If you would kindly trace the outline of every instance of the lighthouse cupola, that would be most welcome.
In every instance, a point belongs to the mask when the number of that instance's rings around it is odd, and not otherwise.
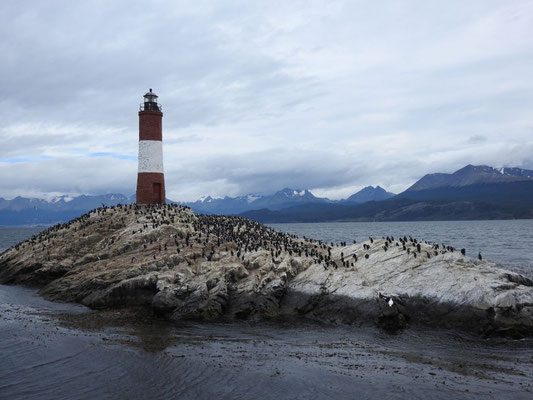
[[[156,102],[158,97],[154,92],[153,93],[151,87],[148,92],[143,96],[144,98],[144,103],[145,104],[141,105],[141,110],[148,111],[161,111],[161,106]]]

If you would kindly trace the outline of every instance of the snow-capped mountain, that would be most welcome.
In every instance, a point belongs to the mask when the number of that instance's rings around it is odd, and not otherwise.
[[[10,200],[6,200],[0,197],[0,210],[8,210],[19,211],[28,209],[58,211],[71,210],[90,210],[104,205],[129,204],[135,201],[135,196],[131,197],[127,197],[121,194],[95,195],[97,196],[84,195],[73,197],[66,195],[54,197],[50,201],[34,198],[25,198],[19,196]]]
[[[316,203],[329,201],[328,199],[315,197],[312,193],[305,189],[297,189],[285,188],[269,196],[265,196],[250,203],[253,207],[253,209],[267,208],[268,209],[275,210],[287,208],[305,203]]]
[[[395,195],[386,191],[379,186],[374,187],[368,186],[346,199],[334,201],[324,198],[316,197],[308,189],[301,189],[285,188],[271,195],[265,195],[251,194],[243,196],[218,198],[204,197],[194,202],[180,203],[191,207],[196,213],[217,214],[238,214],[252,210],[266,209],[276,211],[302,205],[326,203],[351,204],[361,204],[370,201],[377,201],[386,199]]]
[[[194,202],[183,202],[179,204],[190,206],[196,213],[213,214],[237,214],[241,212],[241,210],[247,210],[250,204],[253,203],[254,199],[247,196],[229,197],[227,196],[223,198],[214,198],[210,196],[201,198]]]
[[[312,193],[305,189],[297,189],[285,188],[271,195],[266,195],[250,194],[242,196],[233,197],[215,198],[208,196],[193,202],[180,203],[191,207],[196,213],[217,214],[238,214],[249,210],[266,208],[274,210],[286,208],[296,205],[306,203],[324,202],[328,200],[315,197]]]
[[[92,209],[98,208],[103,205],[110,206],[120,204],[129,204],[135,202],[135,195],[127,197],[121,194],[106,194],[94,196],[84,195],[75,197],[64,195],[53,198],[48,201],[42,199],[17,197],[10,200],[0,198],[0,225],[23,225],[52,224],[67,221],[80,215]]]
[[[529,170],[518,168],[495,168],[487,166],[478,166],[468,165],[451,174],[439,173],[427,174],[406,190],[406,192],[424,190],[445,187],[461,187],[475,184],[488,183],[499,183],[520,181],[533,180],[533,170]]]

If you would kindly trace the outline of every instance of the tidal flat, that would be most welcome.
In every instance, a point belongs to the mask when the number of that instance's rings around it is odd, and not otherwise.
[[[392,335],[373,327],[328,326],[305,320],[281,319],[260,322],[222,323],[171,323],[137,310],[92,311],[80,305],[50,302],[39,297],[35,290],[21,287],[0,285],[0,346],[2,357],[0,365],[0,397],[12,399],[103,398],[173,398],[264,399],[296,398],[376,399],[386,397],[390,399],[451,399],[529,399],[533,394],[533,340],[485,339],[449,330],[408,330]]]

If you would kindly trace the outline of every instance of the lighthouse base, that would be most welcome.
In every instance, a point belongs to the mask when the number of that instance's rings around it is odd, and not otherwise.
[[[165,194],[164,173],[138,173],[136,197],[136,204],[165,204]]]

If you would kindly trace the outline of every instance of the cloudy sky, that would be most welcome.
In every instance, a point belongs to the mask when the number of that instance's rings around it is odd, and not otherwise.
[[[163,107],[164,156],[167,196],[174,200],[194,200],[203,195],[217,196],[272,192],[285,187],[312,189],[315,194],[336,199],[348,196],[364,186],[378,184],[391,191],[400,192],[428,172],[452,172],[470,163],[533,168],[533,1],[430,1],[130,1],[38,1],[0,2],[0,197],[28,196],[48,197],[60,194],[135,193],[138,135],[138,106],[150,86],[156,92]]]

